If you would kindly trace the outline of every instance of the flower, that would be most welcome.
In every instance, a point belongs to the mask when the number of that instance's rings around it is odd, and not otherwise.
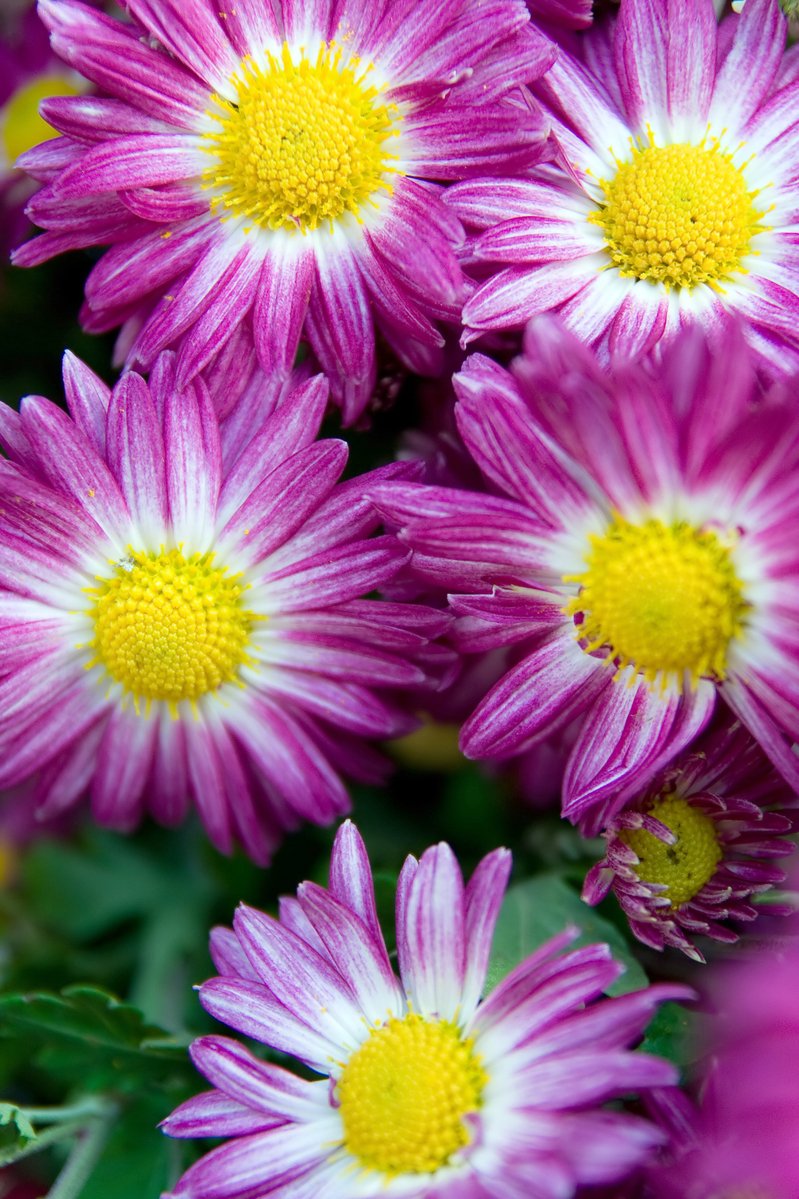
[[[748,901],[753,895],[785,881],[785,874],[771,861],[795,852],[795,843],[781,838],[795,829],[797,820],[787,811],[772,810],[774,806],[798,801],[766,761],[755,742],[737,722],[726,721],[698,741],[609,822],[603,835],[607,843],[606,856],[587,874],[582,896],[591,905],[600,902],[612,888],[638,939],[656,949],[672,946],[701,962],[705,959],[692,940],[697,934],[732,944],[739,936],[725,922],[754,920],[758,911]],[[767,911],[788,914],[789,910],[770,904]]]
[[[55,132],[39,114],[39,102],[48,96],[75,96],[85,87],[85,81],[51,54],[45,29],[33,7],[13,21],[8,36],[0,36],[0,253],[5,257],[14,244],[23,238],[29,227],[23,209],[35,188],[34,182],[16,168],[16,160],[24,153]]]
[[[0,463],[0,642],[3,664],[0,685],[0,787],[15,787],[34,773],[42,816],[61,812],[90,790],[96,819],[122,830],[134,826],[146,806],[163,823],[179,822],[192,795],[214,845],[227,852],[236,836],[255,860],[265,861],[282,830],[304,819],[326,823],[348,809],[342,774],[375,782],[384,767],[366,740],[391,737],[413,728],[392,692],[419,686],[448,654],[427,642],[449,619],[429,609],[360,598],[393,577],[407,554],[393,536],[370,537],[377,521],[363,488],[410,468],[393,466],[338,484],[348,453],[340,440],[314,441],[327,401],[327,384],[320,376],[293,388],[270,417],[243,430],[237,413],[220,425],[201,382],[178,389],[173,355],[158,358],[149,385],[133,372],[123,376],[111,393],[81,362],[67,354],[63,378],[71,416],[41,397],[27,397],[19,413],[0,405],[0,437],[12,461]]]
[[[477,233],[469,252],[495,269],[464,306],[469,339],[483,331],[522,326],[535,314],[556,310],[569,328],[603,355],[633,355],[672,338],[688,324],[714,328],[724,312],[738,314],[743,334],[772,378],[799,368],[799,251],[793,231],[799,212],[793,166],[799,149],[794,116],[799,98],[799,82],[783,60],[786,30],[777,0],[749,0],[742,15],[717,24],[711,0],[623,0],[611,44],[602,28],[588,33],[586,64],[564,52],[536,89],[562,153],[562,165],[548,166],[529,180],[473,180],[453,188],[444,199]]]
[[[350,424],[363,412],[375,380],[374,320],[397,354],[415,370],[436,369],[444,339],[435,322],[458,322],[466,287],[454,252],[463,235],[459,222],[440,202],[441,182],[527,166],[542,153],[546,130],[536,106],[517,89],[550,64],[555,50],[531,25],[524,0],[499,0],[487,9],[468,0],[413,0],[399,5],[371,0],[242,1],[222,12],[200,0],[129,0],[130,26],[93,12],[74,0],[41,0],[40,9],[58,53],[104,90],[97,100],[55,100],[45,106],[46,117],[65,137],[26,156],[25,167],[48,184],[30,205],[31,218],[48,232],[19,251],[14,261],[29,266],[73,246],[111,245],[88,279],[86,322],[95,332],[134,321],[127,365],[149,370],[159,350],[176,347],[181,386],[209,364],[249,312],[261,366],[269,373],[289,371],[301,337],[309,341]]]
[[[793,1199],[799,1192],[799,1158],[796,1151],[796,1114],[799,1109],[799,1023],[796,1000],[799,983],[799,944],[795,919],[790,935],[782,940],[780,952],[763,948],[742,959],[715,968],[711,983],[716,1006],[703,1064],[700,1106],[691,1119],[691,1139],[679,1138],[676,1163],[647,1171],[647,1199]]]
[[[192,1059],[216,1088],[184,1103],[164,1124],[173,1136],[233,1137],[190,1168],[172,1191],[172,1199],[270,1194],[348,1199],[352,1197],[496,1196],[568,1199],[579,1184],[620,1179],[648,1155],[658,1136],[644,1120],[599,1105],[629,1092],[667,1084],[676,1074],[670,1063],[625,1048],[637,1040],[660,1001],[689,994],[681,987],[653,987],[610,1000],[600,996],[621,971],[603,944],[561,953],[577,933],[571,929],[541,946],[481,1001],[493,932],[510,867],[510,853],[497,849],[481,861],[466,887],[451,848],[443,843],[406,862],[398,882],[396,912],[400,980],[394,974],[377,919],[369,861],[358,832],[349,821],[338,830],[331,860],[329,889],[306,882],[281,906],[281,920],[241,905],[232,932],[217,929],[211,947],[220,976],[202,985],[199,998],[209,1012],[236,1030],[305,1064],[317,1077],[312,1081],[260,1059],[230,1038],[209,1035],[193,1043]]]
[[[759,404],[750,353],[732,326],[715,345],[687,330],[658,364],[631,364],[604,374],[594,356],[552,318],[541,318],[528,329],[524,353],[509,371],[476,354],[455,379],[460,434],[497,496],[410,483],[380,486],[374,500],[413,551],[413,573],[449,592],[461,650],[482,653],[502,645],[516,645],[520,660],[493,687],[462,727],[461,746],[469,758],[511,757],[578,716],[582,721],[564,778],[564,813],[592,836],[611,815],[609,797],[619,809],[702,732],[720,695],[794,789],[799,785],[799,759],[790,747],[799,739],[799,488],[799,413],[777,390]]]

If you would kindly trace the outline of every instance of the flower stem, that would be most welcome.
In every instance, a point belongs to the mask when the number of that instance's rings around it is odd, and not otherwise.
[[[108,1105],[103,1115],[94,1118],[84,1126],[71,1153],[48,1194],[47,1199],[77,1199],[101,1155],[114,1123],[117,1113],[116,1107]]]

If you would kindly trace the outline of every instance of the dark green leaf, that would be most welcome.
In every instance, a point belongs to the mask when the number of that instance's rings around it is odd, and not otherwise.
[[[611,994],[619,994],[646,986],[648,981],[645,974],[620,931],[581,901],[579,894],[557,875],[544,873],[513,886],[507,892],[496,928],[488,974],[487,989],[491,988],[521,961],[545,941],[571,925],[577,926],[582,932],[575,945],[603,942],[610,945],[614,958],[626,967],[625,973],[609,988]]]
[[[661,1006],[648,1027],[646,1036],[641,1046],[644,1051],[668,1059],[681,1066],[685,1066],[694,1060],[694,1028],[695,1018],[689,1010],[676,1003],[666,1003]]]
[[[72,986],[55,996],[47,993],[0,996],[0,1033],[7,1036],[24,1036],[37,1053],[38,1063],[63,1077],[73,1078],[85,1089],[111,1089],[134,1090],[150,1079],[167,1080],[175,1069],[186,1072],[185,1051],[157,1026],[146,1024],[139,1010],[121,1002],[107,992],[89,986]]]

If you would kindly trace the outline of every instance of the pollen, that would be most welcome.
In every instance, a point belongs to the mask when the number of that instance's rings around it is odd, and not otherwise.
[[[635,853],[639,860],[634,870],[642,882],[659,884],[667,888],[663,893],[673,908],[677,908],[693,899],[712,877],[723,855],[717,838],[713,821],[705,814],[678,796],[670,795],[655,802],[648,814],[663,823],[676,837],[674,844],[668,844],[645,829],[627,830],[620,837]]]
[[[256,616],[245,608],[241,598],[246,588],[239,577],[213,565],[213,554],[195,554],[186,558],[179,548],[153,554],[131,551],[130,556],[93,590],[95,605],[91,614],[94,622],[93,665],[98,663],[139,702],[166,701],[172,708],[183,700],[194,702],[202,696],[237,678],[239,667],[248,660],[246,649]]]
[[[204,175],[204,184],[214,192],[210,206],[221,215],[246,217],[253,225],[272,230],[307,231],[331,224],[349,212],[362,221],[364,210],[377,208],[379,197],[391,194],[390,175],[398,173],[389,145],[398,135],[398,109],[380,99],[380,89],[368,80],[373,70],[334,42],[321,45],[313,61],[302,54],[296,63],[286,42],[278,58],[269,52],[264,68],[248,57],[233,80],[237,96],[234,104],[215,95],[217,129],[207,135],[205,147],[214,160]]]
[[[345,1146],[364,1167],[388,1175],[432,1173],[445,1165],[471,1140],[465,1117],[479,1109],[487,1076],[470,1039],[463,1039],[453,1022],[426,1020],[413,1012],[400,1019],[394,1018],[372,1032],[369,1038],[349,1059],[337,1088],[345,1134]]]
[[[630,665],[651,681],[672,679],[681,685],[687,675],[694,684],[700,677],[725,678],[730,644],[742,632],[748,607],[732,556],[733,539],[724,539],[713,530],[696,528],[685,522],[666,524],[653,518],[639,525],[616,518],[603,534],[591,536],[585,573],[564,577],[566,583],[578,583],[580,589],[565,611],[573,616],[582,649],[591,654],[604,649],[618,672]]]
[[[588,219],[603,230],[610,259],[621,275],[689,290],[702,283],[717,288],[737,272],[743,272],[742,261],[750,251],[753,236],[764,229],[756,202],[758,193],[749,190],[740,166],[735,165],[733,154],[723,151],[716,140],[707,139],[699,144],[654,145],[650,134],[650,144],[634,147],[630,161],[619,162],[614,178],[601,182],[605,202]]]

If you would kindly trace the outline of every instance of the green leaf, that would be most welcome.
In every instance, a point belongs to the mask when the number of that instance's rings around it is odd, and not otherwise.
[[[146,1024],[140,1011],[99,988],[87,986],[72,986],[55,995],[45,993],[0,996],[0,1035],[23,1035],[36,1051],[39,1064],[65,1078],[74,1078],[85,1089],[135,1090],[144,1084],[169,1079],[171,1071],[185,1072],[188,1068],[183,1047],[157,1026]]]
[[[695,1059],[694,1035],[696,1018],[689,1010],[676,1003],[670,1002],[662,1005],[652,1019],[641,1047],[643,1051],[669,1060],[680,1066],[686,1066]]]
[[[625,973],[608,989],[610,994],[620,994],[644,987],[648,984],[647,977],[620,931],[583,902],[578,894],[560,876],[549,873],[534,877],[511,887],[506,894],[497,924],[487,978],[487,989],[491,989],[520,962],[549,938],[561,932],[569,925],[576,925],[582,931],[576,946],[599,942],[609,943],[615,959],[626,967]]]
[[[175,872],[180,874],[184,892],[190,884],[182,863],[172,863],[170,873],[165,872],[160,861],[136,844],[100,830],[88,830],[83,844],[74,845],[44,840],[33,846],[25,861],[25,880],[27,893],[39,918],[71,940],[83,943],[108,932],[125,921],[144,917],[159,910],[174,896]],[[70,896],[70,903],[64,903],[64,895]]]

